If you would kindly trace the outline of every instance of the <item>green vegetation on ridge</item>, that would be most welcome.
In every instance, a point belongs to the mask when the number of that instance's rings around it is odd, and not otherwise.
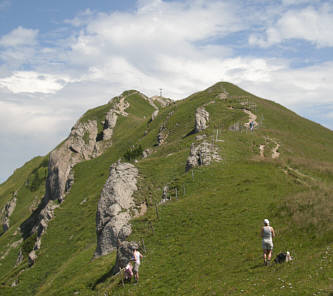
[[[262,295],[319,295],[329,295],[333,290],[333,235],[332,228],[333,136],[332,132],[291,112],[277,104],[254,96],[229,83],[219,83],[204,91],[196,93],[161,110],[154,122],[149,120],[154,109],[134,91],[127,93],[129,117],[119,117],[114,133],[111,148],[98,158],[78,164],[75,168],[75,182],[64,202],[55,212],[55,219],[50,222],[35,264],[30,270],[24,263],[13,270],[18,249],[11,252],[5,260],[0,260],[0,295],[103,295],[108,292],[112,295]],[[96,207],[101,191],[109,173],[109,166],[123,156],[134,145],[141,145],[142,149],[150,148],[155,150],[150,156],[135,163],[139,170],[140,178],[135,196],[138,203],[146,201],[149,207],[147,214],[133,221],[133,233],[129,240],[144,241],[146,250],[145,257],[140,271],[141,277],[137,285],[127,284],[123,286],[118,276],[111,278],[107,276],[115,260],[115,253],[92,260],[96,245],[95,223]],[[207,167],[201,167],[185,172],[185,166],[192,142],[196,142],[193,132],[196,108],[213,100],[216,102],[205,107],[210,115],[209,128],[201,133],[207,135],[206,140],[218,147],[222,160]],[[289,250],[295,259],[292,263],[268,267],[262,265],[259,231],[264,218],[270,218],[277,232],[274,253]],[[252,133],[244,129],[234,131],[229,128],[238,122],[241,127],[249,118],[243,111],[244,106],[249,107],[261,121],[259,127]],[[102,120],[109,108],[105,105],[87,112],[80,120],[95,119]],[[15,184],[24,184],[31,174],[39,171],[43,158],[36,164],[21,168],[28,171]],[[159,220],[154,206],[160,201],[164,185],[169,185],[172,200],[158,207]],[[163,122],[169,133],[166,144],[157,147],[157,135]],[[7,244],[12,241],[12,229],[0,238],[0,256],[4,254]],[[270,138],[280,143],[280,158],[273,160],[270,153],[275,145]],[[0,201],[5,205],[3,193],[15,188],[5,183],[0,186]],[[265,143],[265,159],[259,156],[259,147]],[[223,90],[230,94],[226,100],[221,100],[218,96]],[[30,201],[34,193],[27,187],[22,187],[29,193]],[[10,286],[17,278],[19,284],[15,287]],[[215,142],[218,129],[220,142]],[[253,105],[243,105],[249,100]]]

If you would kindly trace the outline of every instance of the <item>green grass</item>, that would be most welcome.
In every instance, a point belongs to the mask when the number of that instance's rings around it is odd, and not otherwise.
[[[119,117],[113,134],[112,145],[101,157],[78,164],[75,168],[75,182],[64,202],[55,212],[55,218],[50,222],[35,265],[21,273],[27,262],[13,269],[19,248],[11,250],[5,260],[0,261],[0,295],[103,295],[107,293],[114,295],[270,295],[329,295],[333,290],[333,261],[332,213],[333,169],[332,132],[299,116],[277,104],[257,97],[229,83],[219,83],[204,91],[195,93],[188,98],[162,109],[156,119],[150,123],[151,114],[155,110],[134,91],[124,92],[130,104],[128,117]],[[141,145],[143,149],[149,148],[154,151],[150,156],[135,163],[139,170],[138,191],[134,193],[137,205],[145,201],[149,205],[147,214],[133,221],[133,233],[129,240],[144,241],[147,251],[141,267],[141,279],[137,285],[127,284],[123,286],[118,275],[112,279],[108,274],[115,260],[115,253],[92,260],[96,245],[95,221],[96,207],[101,191],[109,173],[110,165],[120,159],[134,145]],[[206,109],[210,115],[209,128],[200,134],[206,134],[206,140],[212,143],[218,129],[220,142],[215,143],[222,158],[221,162],[185,172],[185,166],[192,142],[196,142],[193,132],[196,108],[214,100],[214,104],[207,105]],[[12,216],[17,226],[26,218],[36,192],[40,199],[43,189],[39,186],[37,191],[31,191],[31,186],[23,186],[27,180],[42,179],[43,158],[25,166],[0,187],[1,202],[10,199],[8,195],[17,185],[21,186],[18,196],[27,196]],[[269,218],[277,232],[274,253],[289,250],[296,259],[291,263],[265,268],[262,263],[260,228],[264,218]],[[245,130],[231,132],[228,128],[237,122],[242,126],[249,118],[243,111],[245,99],[249,101],[250,110],[256,113],[262,124],[252,133]],[[259,146],[268,137],[280,143],[280,159],[271,160],[271,149],[276,145],[272,142],[266,144],[265,159],[259,158]],[[112,104],[108,104],[87,112],[80,120],[96,119],[100,123]],[[14,228],[0,238],[0,256],[7,246],[20,238],[19,234],[13,237]],[[158,218],[155,205],[160,201],[164,185],[169,185],[172,200],[158,207]],[[169,132],[166,144],[160,147],[156,146],[159,129],[163,123]],[[226,101],[218,98],[219,93],[225,90],[230,94]],[[11,283],[19,278],[19,286],[10,288]]]

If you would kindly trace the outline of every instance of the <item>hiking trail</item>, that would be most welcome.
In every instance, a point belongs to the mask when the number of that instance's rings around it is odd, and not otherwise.
[[[254,124],[254,128],[258,126],[258,123],[256,122],[257,116],[251,112],[251,111],[247,109],[243,109],[244,112],[249,115],[249,121],[243,125],[248,128],[250,127],[250,124],[253,120]]]

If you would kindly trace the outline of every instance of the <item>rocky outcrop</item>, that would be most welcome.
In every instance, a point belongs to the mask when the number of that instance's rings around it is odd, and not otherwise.
[[[162,196],[161,199],[160,204],[162,204],[170,200],[169,190],[169,186],[167,185],[166,184],[163,188]]]
[[[114,107],[110,109],[106,116],[104,123],[103,132],[103,140],[107,141],[111,139],[113,134],[113,130],[116,125],[118,117],[121,115],[122,116],[128,116],[128,113],[124,111],[129,107],[129,102],[125,101],[125,97],[119,97],[119,102],[114,104]]]
[[[165,107],[171,104],[172,100],[170,99],[165,98],[160,96],[154,96],[148,99],[150,100],[150,101],[154,103],[156,101],[163,107]]]
[[[118,243],[117,249],[117,253],[116,262],[111,271],[111,274],[114,275],[118,273],[122,268],[126,267],[127,263],[133,258],[133,253],[134,249],[138,249],[139,246],[136,242],[120,241]]]
[[[174,113],[174,111],[170,111],[164,121],[160,127],[158,136],[157,137],[158,146],[160,146],[166,143],[166,139],[167,139],[169,135],[169,131],[167,127],[167,123],[170,118]]]
[[[36,255],[35,251],[39,249],[41,244],[41,238],[47,229],[48,223],[54,216],[54,210],[57,206],[53,201],[57,200],[61,203],[64,199],[65,195],[69,192],[74,182],[74,172],[72,169],[74,166],[82,161],[92,159],[100,155],[111,145],[111,141],[113,130],[116,125],[117,120],[119,116],[125,116],[129,115],[124,111],[129,107],[129,103],[125,101],[125,97],[121,96],[114,99],[104,121],[103,135],[100,139],[98,136],[98,128],[96,120],[91,120],[85,121],[81,119],[74,125],[68,138],[58,147],[50,153],[49,161],[48,174],[46,182],[46,191],[45,195],[42,199],[37,208],[32,214],[21,226],[21,231],[25,239],[34,233],[37,233],[37,239],[35,243],[34,250],[29,254],[30,264],[34,263]]]
[[[155,110],[152,114],[151,119],[151,121],[155,120],[159,112],[159,110]]]
[[[168,139],[169,132],[165,125],[164,124],[160,127],[159,132],[157,137],[158,145],[159,146],[160,146],[166,143],[167,137]]]
[[[218,153],[217,148],[210,143],[209,143],[205,141],[196,146],[194,143],[192,143],[190,153],[190,155],[187,160],[186,167],[186,171],[187,171],[192,168],[203,165],[207,165],[211,164],[212,161],[220,161],[221,159],[220,155]]]
[[[110,175],[105,184],[98,203],[96,219],[97,247],[95,253],[95,257],[108,254],[116,248],[118,244],[118,240],[123,241],[130,235],[132,230],[129,222],[132,217],[131,212],[134,212],[135,204],[132,194],[137,190],[136,182],[137,183],[138,170],[131,164],[118,162],[112,165],[110,169]],[[137,214],[133,214],[134,217]]]
[[[142,157],[145,158],[146,158],[153,153],[153,150],[149,148],[148,148],[144,150],[142,154]]]
[[[71,170],[75,165],[83,160],[91,159],[95,157],[99,154],[96,145],[96,139],[98,131],[97,126],[97,121],[77,122],[72,129],[69,138],[59,147],[50,153],[48,175],[46,183],[46,196],[48,200],[58,200],[62,202],[66,193],[69,191],[74,180],[71,174]]]
[[[13,213],[15,209],[17,200],[17,192],[15,192],[12,199],[6,204],[2,211],[2,222],[3,232],[5,232],[9,229],[10,225],[10,217]]]
[[[208,126],[209,117],[209,113],[203,108],[205,107],[200,107],[196,109],[195,120],[195,131],[196,133],[206,129]]]

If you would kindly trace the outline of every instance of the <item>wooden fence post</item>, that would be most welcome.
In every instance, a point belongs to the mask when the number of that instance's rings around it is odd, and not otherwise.
[[[155,201],[155,208],[158,221],[159,219],[159,215],[157,203]]]

